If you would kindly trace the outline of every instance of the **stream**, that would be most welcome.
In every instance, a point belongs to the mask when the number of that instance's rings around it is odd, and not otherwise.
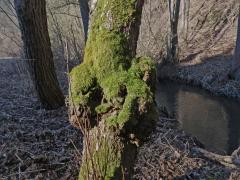
[[[156,100],[159,107],[166,107],[169,113],[174,114],[180,123],[180,128],[182,128],[185,132],[194,136],[203,143],[208,150],[223,154],[231,154],[240,144],[240,103],[231,99],[224,97],[220,97],[214,96],[210,93],[202,89],[174,82],[170,82],[165,80],[161,80],[157,87]]]

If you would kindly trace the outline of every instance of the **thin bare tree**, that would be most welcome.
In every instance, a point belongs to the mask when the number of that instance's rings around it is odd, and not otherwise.
[[[181,0],[168,0],[169,11],[170,27],[169,39],[168,46],[167,57],[166,61],[174,64],[178,62],[178,28],[179,16]]]
[[[238,9],[239,13],[238,18],[238,22],[237,35],[236,44],[234,56],[232,66],[233,75],[236,79],[240,80],[240,5],[239,7],[239,11]]]
[[[189,24],[189,20],[190,4],[190,0],[183,0],[182,5],[182,34],[185,41],[187,42],[188,38]]]

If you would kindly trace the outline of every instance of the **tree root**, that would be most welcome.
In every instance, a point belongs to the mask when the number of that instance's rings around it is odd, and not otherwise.
[[[204,157],[210,160],[215,161],[229,168],[240,168],[240,161],[239,157],[235,156],[235,155],[240,149],[236,150],[231,156],[225,156],[210,152],[204,149],[200,148],[193,148],[193,152],[194,151]]]

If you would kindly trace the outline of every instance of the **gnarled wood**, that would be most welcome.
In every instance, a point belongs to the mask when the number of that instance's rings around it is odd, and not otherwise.
[[[155,65],[151,59],[145,57],[139,58],[135,57],[143,4],[144,0],[98,0],[94,13],[92,17],[90,30],[85,51],[84,60],[82,64],[74,69],[71,73],[70,101],[71,105],[70,110],[72,124],[82,129],[84,136],[84,149],[79,179],[130,179],[131,175],[131,169],[135,159],[136,151],[139,141],[143,140],[146,136],[151,131],[154,124],[153,117],[156,113],[154,99],[154,87],[156,75],[155,69]]]

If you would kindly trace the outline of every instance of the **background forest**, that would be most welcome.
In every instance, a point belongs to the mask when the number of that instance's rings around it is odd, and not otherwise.
[[[221,1],[212,0],[200,2],[191,1],[189,9],[185,11],[184,7],[181,7],[179,27],[180,56],[182,60],[190,54],[205,54],[206,57],[209,54],[220,54],[224,51],[230,51],[235,47],[236,29],[236,25],[237,11],[236,0],[227,1]],[[68,1],[62,0],[60,1],[48,0],[47,3],[49,30],[53,50],[56,58],[63,56],[66,40],[70,46],[71,59],[81,59],[80,57],[84,44],[84,37],[82,27],[79,5],[79,1]],[[138,52],[153,56],[156,60],[160,60],[165,51],[168,31],[169,18],[167,1],[146,1],[144,6]],[[21,42],[19,29],[15,13],[12,6],[14,2],[2,0],[1,5],[1,56],[19,56],[21,53]]]

